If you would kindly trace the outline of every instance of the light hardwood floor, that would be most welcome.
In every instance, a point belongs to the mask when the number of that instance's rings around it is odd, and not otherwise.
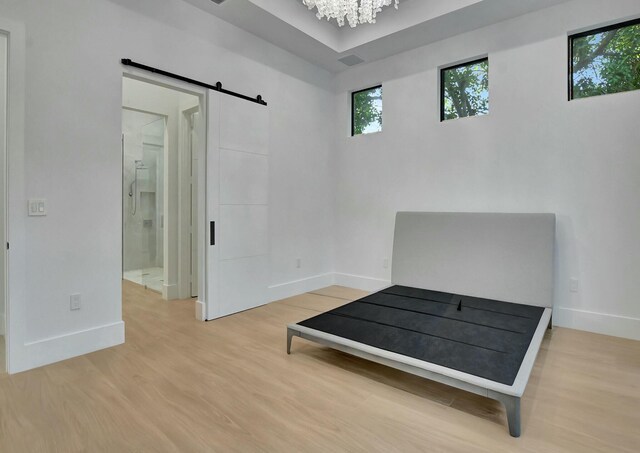
[[[420,451],[471,452],[638,451],[640,444],[640,342],[557,328],[547,334],[522,403],[522,438],[509,437],[503,408],[494,401],[428,381],[295,338],[291,356],[285,354],[285,326],[364,295],[362,291],[333,287],[288,299],[208,323],[196,322],[193,300],[164,302],[157,294],[124,281],[124,314],[127,344],[16,375],[0,377],[0,452],[207,452],[211,451],[332,452],[405,452]]]

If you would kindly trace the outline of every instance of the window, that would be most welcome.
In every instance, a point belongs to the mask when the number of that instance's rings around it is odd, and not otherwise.
[[[489,66],[488,57],[447,68],[441,69],[441,121],[465,117],[488,114],[489,109],[489,92],[488,88]]]
[[[569,94],[570,99],[574,99],[640,89],[640,19],[573,35],[569,37],[570,59],[570,69]]]
[[[382,131],[382,85],[358,91],[352,93],[352,136]]]

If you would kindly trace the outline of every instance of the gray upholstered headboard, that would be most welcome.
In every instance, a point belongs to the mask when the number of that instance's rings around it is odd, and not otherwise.
[[[392,267],[392,283],[402,285],[538,306],[551,307],[553,303],[553,273],[555,230],[555,214],[463,213],[408,212],[399,212],[396,217]]]

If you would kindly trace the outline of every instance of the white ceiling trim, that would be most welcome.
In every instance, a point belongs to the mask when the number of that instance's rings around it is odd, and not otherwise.
[[[399,10],[387,8],[377,15],[377,24],[362,24],[355,28],[337,26],[334,21],[319,20],[300,0],[227,0],[218,5],[211,0],[183,0],[306,60],[331,72],[338,73],[348,68],[338,60],[353,54],[368,62],[377,60],[524,14],[568,1],[560,0],[401,0]]]

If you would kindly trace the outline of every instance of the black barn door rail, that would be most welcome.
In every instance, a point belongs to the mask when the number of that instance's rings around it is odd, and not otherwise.
[[[188,78],[177,74],[172,73],[156,68],[132,61],[131,59],[122,59],[121,63],[126,66],[130,66],[157,74],[176,79],[184,82],[202,87],[236,97],[262,105],[267,106],[267,102],[263,100],[261,94],[254,98],[229,90],[222,88],[222,82],[217,82],[214,86],[197,80]]]

